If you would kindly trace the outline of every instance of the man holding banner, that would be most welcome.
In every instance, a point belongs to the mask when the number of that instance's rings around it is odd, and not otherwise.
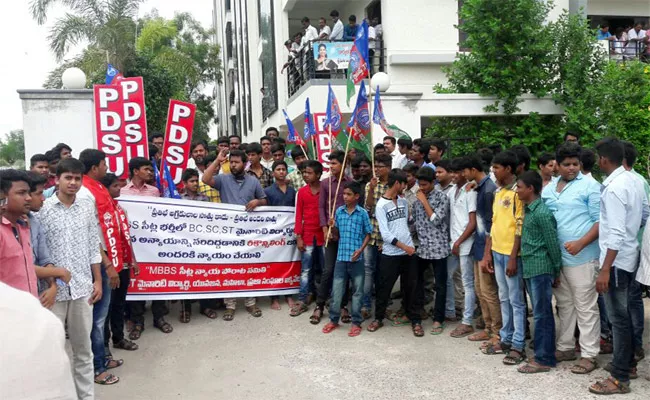
[[[247,161],[246,154],[240,150],[231,150],[229,157],[231,174],[218,174],[219,168],[226,158],[226,151],[222,150],[216,160],[205,170],[202,178],[202,182],[211,186],[220,192],[221,198],[221,202],[227,204],[236,204],[245,206],[247,211],[252,211],[257,207],[267,205],[266,195],[259,181],[249,174],[245,173],[245,165]],[[224,300],[226,306],[226,310],[222,318],[226,321],[233,321],[236,307],[236,298],[228,298]],[[256,297],[247,297],[245,300],[245,305],[248,312],[254,317],[261,317],[262,311],[256,306]]]

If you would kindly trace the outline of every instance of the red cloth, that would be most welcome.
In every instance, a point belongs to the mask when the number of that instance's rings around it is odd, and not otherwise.
[[[0,220],[0,281],[19,290],[28,292],[38,298],[37,279],[33,259],[33,253],[31,247],[30,231],[23,221],[18,221],[15,225],[5,218],[3,216]],[[14,228],[17,233],[18,237],[14,234]]]
[[[302,235],[305,245],[310,246],[314,244],[314,237],[316,240],[316,245],[320,246],[324,245],[324,236],[319,219],[319,192],[313,195],[309,184],[299,189],[297,194],[295,218],[295,224],[294,233],[297,235]]]
[[[130,236],[123,228],[120,215],[117,209],[117,204],[111,197],[107,189],[99,182],[85,175],[83,181],[83,186],[88,189],[94,198],[96,206],[99,223],[103,236],[107,254],[117,272],[122,270],[125,262],[130,262],[131,257]]]
[[[49,175],[45,184],[44,189],[48,189],[55,186],[56,184],[56,177],[52,175]]]

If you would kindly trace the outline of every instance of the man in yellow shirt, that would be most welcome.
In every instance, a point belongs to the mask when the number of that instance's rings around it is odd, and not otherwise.
[[[489,343],[481,350],[486,354],[497,354],[509,352],[502,362],[507,365],[517,365],[525,359],[525,330],[526,308],[523,296],[523,278],[521,260],[519,256],[524,207],[516,192],[516,177],[515,172],[519,163],[517,155],[511,151],[506,151],[496,155],[492,163],[499,188],[496,193],[493,205],[493,221],[491,231],[485,247],[485,253],[480,265],[481,269],[488,271],[494,271],[498,284],[503,326],[500,332],[501,343]]]

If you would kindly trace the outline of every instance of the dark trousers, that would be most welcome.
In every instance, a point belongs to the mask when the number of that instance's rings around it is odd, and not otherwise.
[[[109,309],[108,318],[104,326],[104,344],[107,349],[111,337],[114,344],[123,340],[125,336],[124,333],[124,313],[128,288],[130,284],[130,269],[124,268],[119,273],[120,285],[118,288],[111,290],[111,301]]]
[[[555,278],[549,274],[543,274],[525,280],[531,299],[533,309],[534,327],[534,341],[535,361],[542,365],[552,367],[556,367],[555,346],[555,322],[553,313],[552,298],[552,285]]]
[[[630,313],[630,298],[629,293],[633,285],[635,274],[612,266],[610,273],[609,289],[604,295],[609,318],[612,325],[613,337],[613,358],[612,362],[613,368],[611,372],[611,376],[627,384],[630,379],[630,369],[637,366],[634,356],[634,334],[632,320]]]
[[[419,302],[423,307],[424,303],[424,287],[422,275],[428,266],[432,264],[434,273],[435,285],[435,298],[433,310],[433,321],[441,323],[444,323],[446,303],[447,279],[447,258],[432,260],[423,259],[418,257],[418,274],[421,274],[418,280],[418,296]]]
[[[644,318],[644,305],[642,295],[642,284],[635,280],[636,275],[635,274],[628,291],[629,299],[629,310],[633,333],[633,349],[635,352],[643,349]]]
[[[134,301],[130,303],[130,310],[131,318],[132,322],[136,325],[144,325],[144,319],[145,307],[146,301]],[[156,321],[162,318],[167,314],[168,310],[167,305],[165,300],[153,300],[151,308],[152,312],[154,321]]]
[[[375,319],[382,321],[385,317],[386,311],[392,290],[398,277],[400,277],[401,288],[402,292],[402,306],[406,312],[407,317],[410,319],[412,324],[421,323],[421,304],[418,284],[419,276],[424,274],[418,270],[420,269],[415,256],[402,255],[400,256],[393,256],[381,255],[379,264],[376,294],[376,298]]]
[[[324,247],[324,264],[322,270],[321,278],[318,287],[317,299],[316,303],[318,308],[323,309],[332,289],[333,278],[338,250],[338,241],[330,241],[326,247]],[[341,303],[341,307],[346,307],[349,299],[349,292],[348,287],[349,280],[346,280],[345,285],[346,290],[345,291]]]
[[[200,299],[199,301],[200,307],[200,311],[202,312],[207,309],[210,309],[215,310],[217,307],[217,299]],[[183,306],[183,310],[187,312],[191,312],[192,302],[192,300],[181,300],[182,306]]]

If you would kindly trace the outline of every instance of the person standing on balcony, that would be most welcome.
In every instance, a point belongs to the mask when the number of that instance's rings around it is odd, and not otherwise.
[[[639,57],[643,52],[642,48],[645,40],[646,35],[646,31],[642,29],[642,22],[637,22],[634,26],[634,28],[628,31],[628,41],[626,49],[628,50],[626,52],[628,56]]]
[[[372,65],[372,71],[375,72],[379,71],[383,71],[382,54],[383,32],[383,28],[380,22],[378,17],[374,17],[370,22],[370,27],[372,27],[375,33],[374,46],[374,50],[370,50],[370,57]]]
[[[320,29],[319,33],[318,40],[328,40],[331,33],[331,29],[330,28],[327,24],[326,18],[322,16],[319,20],[319,27]]]
[[[356,23],[357,18],[353,13],[349,18],[349,25],[345,27],[343,35],[343,40],[346,41],[354,41],[355,38],[357,33],[358,27]]]
[[[332,41],[339,41],[343,39],[344,29],[343,23],[340,21],[339,14],[338,10],[331,10],[330,15],[334,24],[334,25],[330,34],[328,38]]]

